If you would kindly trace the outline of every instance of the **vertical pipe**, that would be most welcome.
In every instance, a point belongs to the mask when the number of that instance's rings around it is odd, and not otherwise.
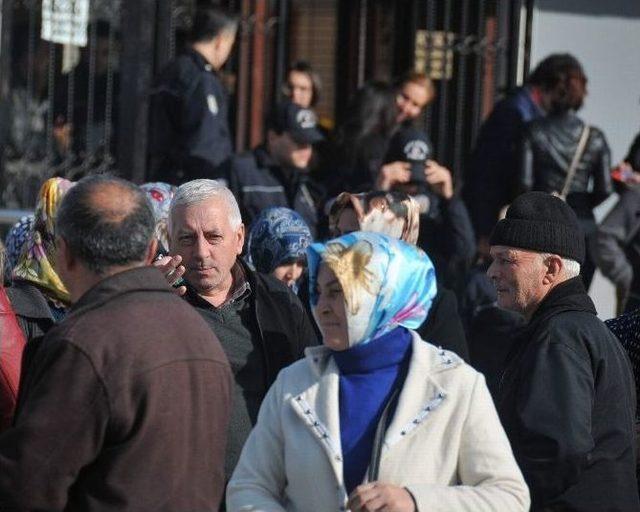
[[[287,63],[287,50],[288,16],[288,0],[279,0],[278,5],[278,17],[276,49],[276,70],[273,90],[275,92],[273,95],[275,103],[278,100],[280,88],[284,82]]]
[[[88,47],[89,57],[88,82],[87,102],[86,113],[85,142],[85,156],[84,167],[90,166],[93,154],[95,149],[94,145],[93,126],[95,95],[95,79],[97,42],[97,25],[94,21],[89,28],[89,42]],[[93,17],[90,14],[90,19]]]
[[[368,7],[368,0],[360,0],[358,35],[358,61],[357,86],[358,88],[362,87],[365,81],[366,74],[366,55],[367,29]]]
[[[55,43],[49,41],[49,59],[48,82],[48,97],[49,103],[46,130],[46,148],[47,160],[50,164],[54,159],[54,139],[53,135],[54,115],[54,105],[55,83],[56,50]]]
[[[236,150],[243,151],[247,148],[247,129],[249,105],[248,91],[249,87],[250,51],[249,41],[250,33],[251,0],[242,0],[241,12],[240,35],[239,64],[237,94],[236,105],[237,103],[236,118]]]
[[[427,50],[425,72],[430,77],[432,70],[432,65],[433,49],[432,45],[433,39],[433,32],[435,32],[437,11],[436,10],[435,0],[427,0],[426,5],[426,52]],[[436,135],[436,140],[439,138],[437,133],[435,133],[433,119],[433,105],[431,104],[426,107],[424,117],[425,127],[425,131],[431,135],[432,139],[434,134]]]
[[[0,0],[0,13],[1,17],[0,22],[0,99],[4,99],[8,97],[10,91],[11,81],[11,53],[13,9],[13,2],[9,0]]]
[[[452,171],[454,175],[454,183],[459,183],[462,173],[462,167],[463,155],[467,145],[463,143],[463,131],[467,124],[465,120],[466,107],[467,65],[468,55],[467,48],[463,46],[463,50],[458,55],[459,62],[456,75],[456,111],[454,123],[454,149],[453,166]],[[460,25],[460,36],[464,42],[468,36],[469,7],[469,0],[462,0],[462,5]]]
[[[252,147],[261,143],[263,138],[264,81],[265,65],[265,27],[267,10],[266,0],[255,0],[255,22],[253,36],[253,45],[252,49],[253,57],[253,61],[251,77],[251,103],[252,107],[251,112],[250,141]]]
[[[482,74],[483,66],[486,53],[484,43],[486,35],[484,30],[485,26],[485,0],[478,0],[477,3],[478,14],[477,19],[477,39],[479,43],[475,52],[474,73],[474,77],[473,82],[474,86],[473,93],[473,115],[471,123],[471,137],[472,145],[474,145],[476,140],[480,125],[482,121],[482,85],[483,87]]]
[[[449,85],[446,79],[446,72],[447,56],[449,52],[447,36],[450,30],[451,20],[451,0],[445,0],[444,4],[443,23],[444,41],[443,56],[443,77],[441,81],[438,109],[438,138],[436,158],[446,163],[449,159],[449,155],[445,153],[449,149],[448,144],[449,137],[447,132],[448,128],[448,121],[447,117]]]

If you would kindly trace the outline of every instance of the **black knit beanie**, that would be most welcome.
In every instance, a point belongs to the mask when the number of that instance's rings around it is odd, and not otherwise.
[[[561,199],[545,192],[528,192],[517,197],[511,204],[506,213],[506,217],[497,223],[490,238],[490,245],[500,245],[546,253],[554,254],[583,263],[585,256],[585,241],[575,212]]]

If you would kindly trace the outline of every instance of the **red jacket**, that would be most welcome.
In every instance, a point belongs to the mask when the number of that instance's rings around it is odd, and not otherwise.
[[[0,433],[11,425],[16,404],[20,375],[22,354],[26,343],[25,337],[19,325],[4,288],[0,286]]]

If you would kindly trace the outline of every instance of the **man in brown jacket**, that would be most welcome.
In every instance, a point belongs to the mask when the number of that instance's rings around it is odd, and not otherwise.
[[[65,320],[48,333],[31,359],[22,381],[15,425],[0,436],[0,510],[29,510],[101,512],[114,511],[193,512],[217,510],[224,487],[223,468],[227,424],[229,415],[231,376],[228,362],[215,335],[194,309],[172,292],[159,270],[148,266],[155,252],[153,214],[143,194],[133,184],[111,177],[92,177],[80,181],[66,196],[57,216],[58,253],[55,267],[69,289],[74,304]]]

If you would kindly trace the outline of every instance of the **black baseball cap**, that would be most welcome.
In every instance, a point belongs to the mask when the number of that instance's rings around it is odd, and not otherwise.
[[[286,132],[298,143],[303,144],[312,144],[324,140],[323,136],[317,127],[317,117],[313,110],[303,108],[290,101],[285,101],[276,105],[267,119],[267,128],[275,131],[279,133]]]
[[[394,135],[390,141],[385,160],[386,163],[398,161],[407,162],[411,164],[412,172],[417,173],[421,173],[424,169],[425,163],[431,156],[431,142],[425,132],[412,127],[403,127]]]

